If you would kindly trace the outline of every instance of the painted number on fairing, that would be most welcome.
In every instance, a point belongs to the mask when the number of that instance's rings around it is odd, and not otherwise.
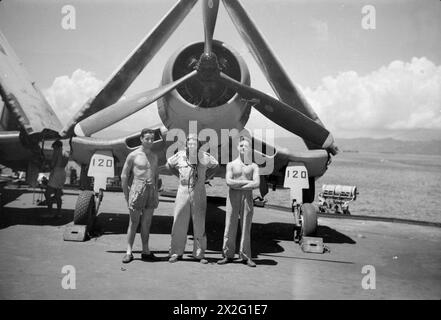
[[[113,155],[111,151],[101,150],[94,153],[90,160],[88,176],[94,176],[94,177],[98,174],[103,174],[113,178],[114,174],[114,160]]]
[[[94,158],[92,161],[92,166],[105,167],[113,167],[113,161],[110,159],[100,159]]]
[[[303,199],[302,190],[309,188],[309,183],[308,174],[307,170],[305,166],[299,163],[296,164],[288,165],[285,171],[284,188],[290,188],[290,195],[291,199],[295,199],[298,203],[302,203]]]
[[[298,164],[296,165],[288,165],[285,171],[284,187],[287,188],[297,188],[301,190],[303,188],[309,188],[308,173],[306,167],[303,165]]]
[[[306,179],[307,177],[307,172],[305,170],[301,170],[299,175],[299,170],[287,170],[287,178],[299,178]]]

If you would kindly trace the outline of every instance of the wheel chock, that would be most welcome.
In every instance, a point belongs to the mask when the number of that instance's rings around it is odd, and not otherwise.
[[[301,248],[303,252],[310,253],[319,253],[321,254],[325,252],[325,247],[323,243],[323,239],[319,237],[302,237],[301,242]]]
[[[86,240],[87,236],[87,226],[85,225],[81,225],[71,224],[66,226],[64,231],[63,238],[64,241],[68,241],[83,242]]]

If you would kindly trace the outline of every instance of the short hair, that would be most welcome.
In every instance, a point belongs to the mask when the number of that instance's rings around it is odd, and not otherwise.
[[[56,141],[52,143],[52,148],[57,148],[62,147],[62,143],[61,141],[57,139]]]
[[[252,142],[251,138],[247,136],[241,135],[239,138],[238,144],[239,144],[243,141],[245,141],[249,143],[251,146]]]
[[[144,135],[148,134],[152,134],[155,135],[155,130],[148,128],[144,128],[143,130],[142,128],[141,135],[139,136],[144,137]]]

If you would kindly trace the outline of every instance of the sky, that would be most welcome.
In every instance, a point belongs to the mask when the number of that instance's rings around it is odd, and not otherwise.
[[[398,137],[413,138],[421,129],[428,137],[441,139],[441,0],[414,1],[410,0],[372,1],[240,0],[292,80],[303,93],[327,128],[338,138],[372,137],[377,138]],[[176,1],[172,0],[122,1],[84,0],[60,1],[1,0],[0,5],[0,28],[62,121],[66,122],[88,98],[93,96],[145,35],[155,26]],[[186,44],[203,40],[202,18],[200,4],[196,4],[183,23],[125,93],[128,96],[157,87],[160,83],[164,66],[171,54]],[[274,96],[271,88],[243,42],[221,3],[214,37],[231,45],[243,56],[250,70],[252,86]],[[107,134],[122,131],[136,131],[143,127],[160,123],[155,104],[103,131]],[[275,137],[292,135],[253,110],[247,128],[275,128]],[[75,10],[75,30],[65,30],[62,26],[62,7],[70,4]],[[375,24],[369,19],[371,29],[362,28],[367,16],[366,5],[375,10]]]

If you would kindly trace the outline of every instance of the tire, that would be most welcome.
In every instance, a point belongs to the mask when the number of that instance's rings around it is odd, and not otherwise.
[[[95,197],[93,191],[82,191],[78,196],[74,213],[74,224],[79,225],[87,225],[89,230],[92,228],[95,221],[96,214],[95,205]]]
[[[317,216],[318,208],[310,203],[306,203],[301,206],[302,225],[301,228],[302,237],[307,236],[313,235],[316,233],[317,229]]]

